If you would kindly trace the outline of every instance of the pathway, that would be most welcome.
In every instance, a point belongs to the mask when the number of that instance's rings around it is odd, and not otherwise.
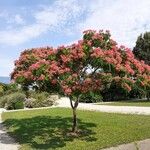
[[[145,107],[129,106],[112,106],[104,105],[92,104],[84,103],[80,103],[78,107],[78,109],[87,110],[100,111],[102,112],[117,113],[133,114],[137,114],[150,115],[150,107]],[[70,102],[68,98],[62,98],[58,101],[58,105],[56,106],[61,107],[69,107],[70,109]]]
[[[114,147],[103,149],[104,150],[150,150],[150,139],[148,139],[141,141],[137,142],[133,142],[128,144],[123,144],[116,147]]]
[[[11,138],[6,132],[4,127],[2,123],[1,116],[1,115],[4,110],[5,109],[1,109],[0,107],[0,150],[18,150],[19,145],[14,141],[15,140]]]

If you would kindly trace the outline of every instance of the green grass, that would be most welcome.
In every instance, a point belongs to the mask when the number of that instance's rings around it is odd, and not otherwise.
[[[131,101],[127,100],[129,101],[121,101],[109,103],[97,103],[100,105],[104,105],[117,106],[133,106],[146,107],[150,107],[150,101],[142,101],[144,100],[138,101],[140,100],[135,101]]]
[[[49,149],[62,150],[94,150],[102,148],[114,146],[119,144],[126,143],[143,139],[150,138],[150,116],[138,115],[116,114],[106,113],[87,111],[78,111],[78,124],[79,128],[83,131],[81,135],[77,137],[73,137],[67,133],[70,131],[72,123],[72,113],[70,109],[60,108],[53,108],[51,109],[36,110],[13,112],[6,112],[2,114],[2,118],[7,129],[9,134],[15,138],[21,145],[21,150],[45,150]]]

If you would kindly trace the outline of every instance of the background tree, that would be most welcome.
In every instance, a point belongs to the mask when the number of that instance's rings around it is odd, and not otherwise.
[[[146,64],[150,65],[150,32],[145,32],[145,33],[140,35],[137,39],[135,47],[133,48],[133,52],[137,59],[142,60],[144,60]]]

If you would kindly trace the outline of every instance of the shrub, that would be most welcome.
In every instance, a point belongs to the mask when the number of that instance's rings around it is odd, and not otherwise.
[[[47,99],[43,101],[43,105],[45,105],[43,107],[51,106],[56,104],[56,100],[58,100],[59,96],[55,95],[49,95],[49,97]]]
[[[37,106],[36,99],[32,98],[27,98],[29,99],[26,99],[25,103],[25,107],[30,108],[37,108]]]
[[[96,93],[90,92],[88,93],[87,93],[81,96],[80,101],[80,102],[93,103],[99,102],[102,101],[103,98],[100,93]]]
[[[26,99],[25,103],[25,107],[32,108],[44,107],[53,106],[51,105],[55,104],[55,102],[58,98],[54,96],[50,95],[48,94],[50,93],[44,92],[38,93],[34,92],[33,94],[32,92],[30,97],[32,98]]]
[[[0,108],[4,108],[6,103],[7,103],[8,98],[9,100],[9,95],[5,95],[5,96],[0,97]]]
[[[1,97],[1,99],[0,103],[1,107],[5,107],[7,110],[18,109],[23,109],[24,107],[24,103],[25,95],[23,93],[15,92],[17,93],[10,94],[6,96]]]
[[[17,101],[14,105],[15,107],[13,108],[18,109],[24,109],[24,101]]]
[[[5,95],[10,94],[16,93],[17,92],[21,92],[21,90],[18,86],[18,85],[14,83],[10,83],[10,84],[5,85],[4,93]]]
[[[44,92],[39,92],[41,93],[36,92],[32,92],[34,93],[31,93],[31,97],[36,99],[37,100],[42,101],[48,98],[49,94],[50,93]]]
[[[1,96],[4,90],[2,85],[0,85],[0,96]]]

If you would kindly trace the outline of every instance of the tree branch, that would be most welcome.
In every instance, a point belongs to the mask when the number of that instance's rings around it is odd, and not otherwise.
[[[72,103],[72,98],[70,97],[69,96],[70,102],[72,109],[74,109],[73,102]]]
[[[99,67],[95,68],[96,69],[92,72],[91,76],[92,75],[96,74],[94,73],[100,68]]]
[[[78,108],[77,107],[79,103],[80,96],[79,96],[76,101],[74,105],[74,108]]]
[[[86,68],[82,71],[84,72],[81,72],[81,79],[83,77],[85,73],[88,68],[89,67],[84,67]]]

